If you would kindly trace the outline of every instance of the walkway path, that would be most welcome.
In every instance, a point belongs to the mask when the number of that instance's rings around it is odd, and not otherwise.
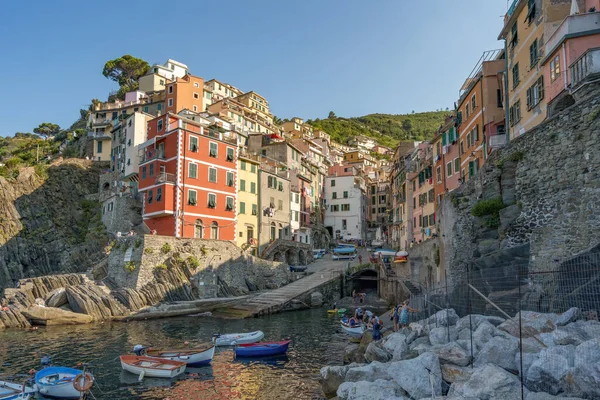
[[[260,294],[242,303],[214,312],[219,316],[223,317],[244,318],[252,317],[274,313],[281,311],[288,303],[321,285],[325,284],[339,278],[347,266],[348,260],[333,261],[328,254],[324,258],[316,261],[308,267],[308,272],[312,273],[308,276],[295,281],[283,287]],[[366,252],[362,253],[364,262]],[[355,265],[358,261],[356,260],[351,263]]]

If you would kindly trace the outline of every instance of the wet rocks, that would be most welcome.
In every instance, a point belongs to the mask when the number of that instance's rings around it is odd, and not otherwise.
[[[24,317],[31,321],[32,325],[43,325],[47,326],[56,325],[74,325],[87,324],[92,322],[93,318],[89,315],[66,311],[62,309],[49,307],[32,306],[21,311]]]
[[[382,362],[386,362],[390,360],[392,356],[389,352],[385,350],[379,342],[371,342],[367,347],[364,357],[367,362],[377,361]]]
[[[53,307],[58,308],[65,304],[68,302],[65,288],[61,287],[62,288],[55,289],[48,293],[45,298],[45,302],[48,307]]]
[[[492,364],[486,364],[475,369],[470,378],[465,382],[456,382],[451,385],[448,396],[461,396],[467,398],[476,398],[484,400],[498,400],[517,399],[521,398],[521,385],[519,379],[502,368]],[[529,391],[525,388],[525,394],[527,395]]]

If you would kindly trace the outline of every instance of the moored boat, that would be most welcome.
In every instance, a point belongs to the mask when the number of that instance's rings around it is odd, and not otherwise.
[[[210,364],[213,358],[216,346],[212,345],[210,347],[200,348],[194,348],[177,350],[165,349],[149,349],[145,350],[145,354],[150,357],[182,362],[186,363],[188,367],[197,367]]]
[[[350,324],[350,322],[348,318],[344,318],[340,321],[342,329],[348,334],[353,337],[362,337],[364,330],[363,326],[359,323],[355,324]]]
[[[337,246],[339,247],[334,248],[332,252],[332,260],[348,259],[353,260],[357,255],[356,248],[354,247],[343,247]]]
[[[238,344],[249,344],[258,342],[264,338],[264,333],[261,331],[256,331],[252,332],[244,333],[220,334],[215,334],[212,339],[216,347],[217,346],[232,346]]]
[[[339,309],[330,309],[327,311],[329,314],[333,314],[337,313],[342,314],[346,312],[346,308],[341,308]]]
[[[285,340],[287,341],[273,342],[267,342],[248,344],[237,345],[234,349],[236,357],[259,357],[281,355],[286,353],[291,342],[291,340]]]
[[[47,367],[36,373],[35,378],[36,389],[44,396],[65,399],[79,399],[82,392],[85,392],[93,383],[93,376],[88,372],[84,372],[80,370],[66,367]]]
[[[121,365],[124,370],[139,376],[140,381],[144,377],[167,378],[172,378],[185,372],[186,364],[187,363],[160,358],[134,355],[124,355],[120,357]]]
[[[23,384],[19,384],[6,381],[0,381],[0,400],[27,400],[31,398],[31,394],[36,391],[34,389]]]
[[[306,271],[307,267],[308,266],[291,266],[290,264],[289,268],[291,272],[302,272]]]

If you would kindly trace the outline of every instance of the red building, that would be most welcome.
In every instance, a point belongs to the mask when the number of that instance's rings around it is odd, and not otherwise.
[[[167,113],[148,122],[147,141],[140,146],[139,190],[143,195],[143,218],[147,226],[158,234],[168,236],[206,238],[228,240],[236,240],[237,149],[235,133],[226,131],[201,118],[195,121],[172,113]]]

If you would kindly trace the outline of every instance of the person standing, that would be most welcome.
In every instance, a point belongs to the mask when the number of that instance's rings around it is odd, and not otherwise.
[[[419,310],[414,309],[408,306],[409,301],[407,300],[403,302],[400,312],[399,320],[401,329],[402,328],[407,327],[409,323],[409,312],[418,312]]]
[[[372,334],[373,340],[377,341],[381,339],[381,322],[379,318],[377,316],[373,315],[370,322],[372,329]]]

